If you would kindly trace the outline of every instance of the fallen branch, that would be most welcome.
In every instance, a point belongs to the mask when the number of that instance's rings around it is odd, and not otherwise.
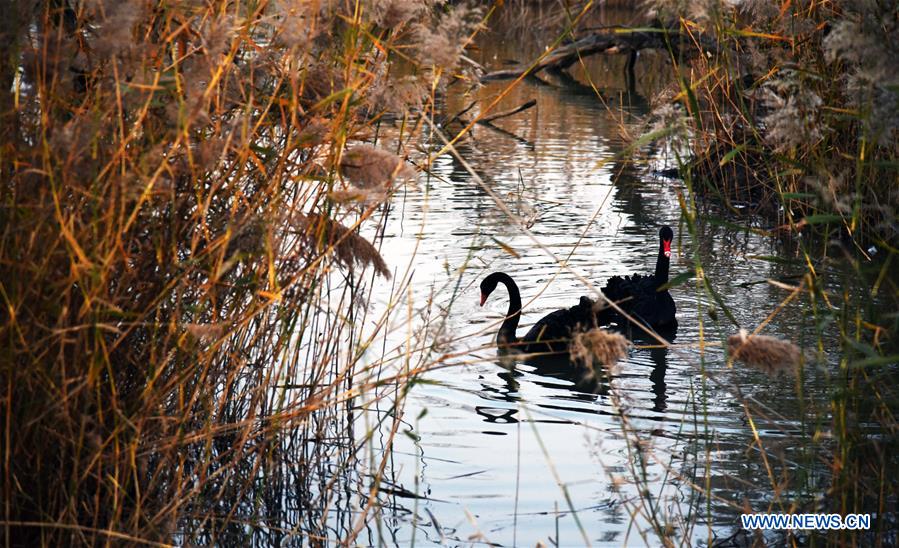
[[[534,148],[534,143],[512,132],[495,125],[491,122],[498,119],[505,118],[529,109],[536,105],[536,99],[532,99],[515,108],[501,112],[475,120],[474,123],[483,126],[512,138],[522,143],[531,148]],[[448,125],[454,122],[458,122],[466,126],[472,125],[472,121],[464,116],[468,112],[474,107],[477,101],[473,101],[461,111],[448,120],[444,125]]]
[[[537,104],[536,99],[532,99],[513,109],[494,114],[494,115],[484,117],[478,120],[478,123],[487,124],[495,120],[513,115],[533,107]]]
[[[460,119],[477,104],[478,100],[474,100],[467,106],[462,110],[453,116],[447,121],[445,125],[448,125]]]
[[[654,28],[641,30],[629,29],[625,27],[616,27],[611,29],[594,32],[574,42],[558,48],[532,65],[494,71],[481,76],[481,82],[516,78],[526,74],[532,75],[547,69],[563,70],[583,57],[600,53],[607,54],[631,53],[644,49],[668,49],[666,35],[681,38],[679,32],[661,28]]]

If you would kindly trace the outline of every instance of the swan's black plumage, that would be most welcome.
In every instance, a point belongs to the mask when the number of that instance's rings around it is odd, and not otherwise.
[[[481,306],[500,283],[505,285],[509,294],[509,308],[505,319],[501,325],[497,335],[497,343],[502,347],[515,349],[527,353],[567,353],[570,340],[579,330],[591,327],[593,320],[593,301],[586,297],[581,297],[578,304],[569,308],[557,310],[545,316],[535,323],[523,337],[517,338],[516,333],[521,314],[521,297],[517,285],[509,275],[501,272],[489,274],[481,283]]]
[[[659,250],[655,273],[650,275],[613,276],[602,289],[603,294],[610,300],[615,302],[629,315],[639,322],[656,330],[667,330],[676,329],[677,325],[675,304],[668,290],[660,290],[668,281],[670,261],[670,248],[673,237],[673,232],[670,227],[665,226],[659,231],[660,239]],[[623,324],[629,323],[626,318],[618,314],[613,314],[615,320]]]

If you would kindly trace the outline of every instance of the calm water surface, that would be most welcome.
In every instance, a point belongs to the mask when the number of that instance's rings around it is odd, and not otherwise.
[[[435,159],[431,172],[393,202],[381,251],[398,273],[412,268],[411,290],[416,308],[433,299],[432,311],[447,310],[444,352],[456,354],[447,367],[433,370],[408,394],[403,421],[406,435],[398,434],[389,481],[421,498],[397,495],[365,542],[434,544],[563,545],[659,545],[649,514],[677,540],[700,544],[723,539],[738,531],[740,507],[781,512],[780,500],[807,500],[815,494],[795,490],[791,472],[802,469],[804,488],[826,484],[825,469],[796,441],[809,437],[826,415],[824,392],[827,363],[806,372],[800,399],[792,377],[775,378],[725,362],[721,342],[737,329],[692,278],[672,291],[680,325],[673,349],[632,348],[613,379],[585,385],[580,375],[544,371],[524,363],[502,363],[491,344],[509,301],[502,286],[479,308],[479,281],[491,271],[506,271],[518,282],[525,303],[520,334],[535,320],[590,293],[576,273],[600,288],[615,273],[652,272],[661,225],[675,228],[671,276],[694,269],[696,253],[710,282],[741,326],[752,330],[766,319],[790,293],[764,281],[771,278],[792,285],[805,268],[794,245],[712,221],[723,216],[714,210],[702,212],[694,240],[684,226],[677,195],[683,183],[652,175],[646,166],[625,166],[613,158],[627,146],[622,135],[639,136],[646,102],[641,96],[625,97],[618,59],[588,65],[592,78],[605,78],[604,99],[625,109],[609,111],[597,96],[567,82],[521,84],[496,109],[502,110],[536,98],[537,107],[496,124],[520,139],[481,126],[457,148],[487,186],[529,225],[534,237],[568,266],[564,267],[506,216],[459,162],[447,154]],[[801,295],[783,306],[762,332],[813,346],[822,322]],[[512,55],[509,44],[486,42],[480,53],[485,64]],[[737,392],[757,406],[752,415],[766,451],[763,460]],[[471,98],[450,94],[448,111],[461,110]],[[476,97],[488,100],[505,87],[503,83],[485,87]],[[785,490],[775,499],[765,461]],[[638,71],[638,93],[650,75]]]

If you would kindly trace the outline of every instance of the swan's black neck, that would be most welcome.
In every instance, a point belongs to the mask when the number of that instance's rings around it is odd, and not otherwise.
[[[498,282],[506,286],[509,296],[509,305],[506,316],[498,332],[497,339],[498,343],[512,343],[517,342],[516,332],[520,320],[521,310],[521,299],[519,289],[513,279],[505,273],[497,273],[493,274]]]
[[[662,240],[659,245],[659,250],[655,272],[655,281],[657,287],[667,283],[668,282],[669,274],[670,258],[665,255],[665,242]],[[670,252],[670,240],[669,242],[669,254]]]

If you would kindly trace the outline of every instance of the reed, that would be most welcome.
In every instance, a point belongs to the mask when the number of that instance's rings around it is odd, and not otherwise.
[[[727,338],[728,352],[733,360],[743,362],[770,375],[775,375],[787,372],[797,373],[803,362],[803,355],[801,349],[793,343],[769,336],[763,335],[748,334],[745,329]]]
[[[353,402],[384,382],[398,386],[386,399],[399,408],[406,384],[419,372],[413,362],[397,373],[360,361],[373,336],[387,328],[381,320],[372,334],[361,327],[374,277],[391,275],[376,246],[364,234],[377,223],[376,214],[409,171],[403,159],[370,142],[376,122],[387,114],[401,121],[411,107],[424,103],[439,67],[415,59],[455,63],[456,48],[436,59],[419,37],[436,22],[432,3],[400,0],[384,15],[377,1],[356,6],[325,2],[13,2],[0,20],[0,357],[2,417],[2,538],[6,545],[247,543],[252,535],[277,544],[291,539],[314,544],[336,533],[349,542],[371,522],[380,468],[362,482]],[[453,48],[474,23],[448,8],[442,17],[458,17],[452,31],[442,31]],[[378,162],[371,168],[351,166],[360,149]],[[387,103],[382,87],[395,83],[406,94]],[[415,65],[412,77],[396,76],[395,59]],[[358,502],[343,499],[341,493],[356,493]],[[345,192],[358,184],[366,195]]]
[[[630,344],[625,335],[598,328],[576,334],[571,343],[570,354],[572,361],[582,364],[591,372],[598,366],[604,367],[611,372],[615,371],[617,362],[626,356]]]
[[[835,234],[864,253],[871,244],[883,248],[899,236],[896,160],[899,149],[899,119],[896,115],[896,73],[890,61],[896,56],[897,31],[893,8],[878,2],[744,2],[736,6],[719,1],[684,3],[659,0],[649,3],[655,16],[680,38],[671,41],[670,57],[674,67],[674,101],[681,113],[667,119],[690,134],[688,150],[682,150],[682,174],[703,194],[715,196],[736,212],[759,212],[779,219],[785,230]]]

